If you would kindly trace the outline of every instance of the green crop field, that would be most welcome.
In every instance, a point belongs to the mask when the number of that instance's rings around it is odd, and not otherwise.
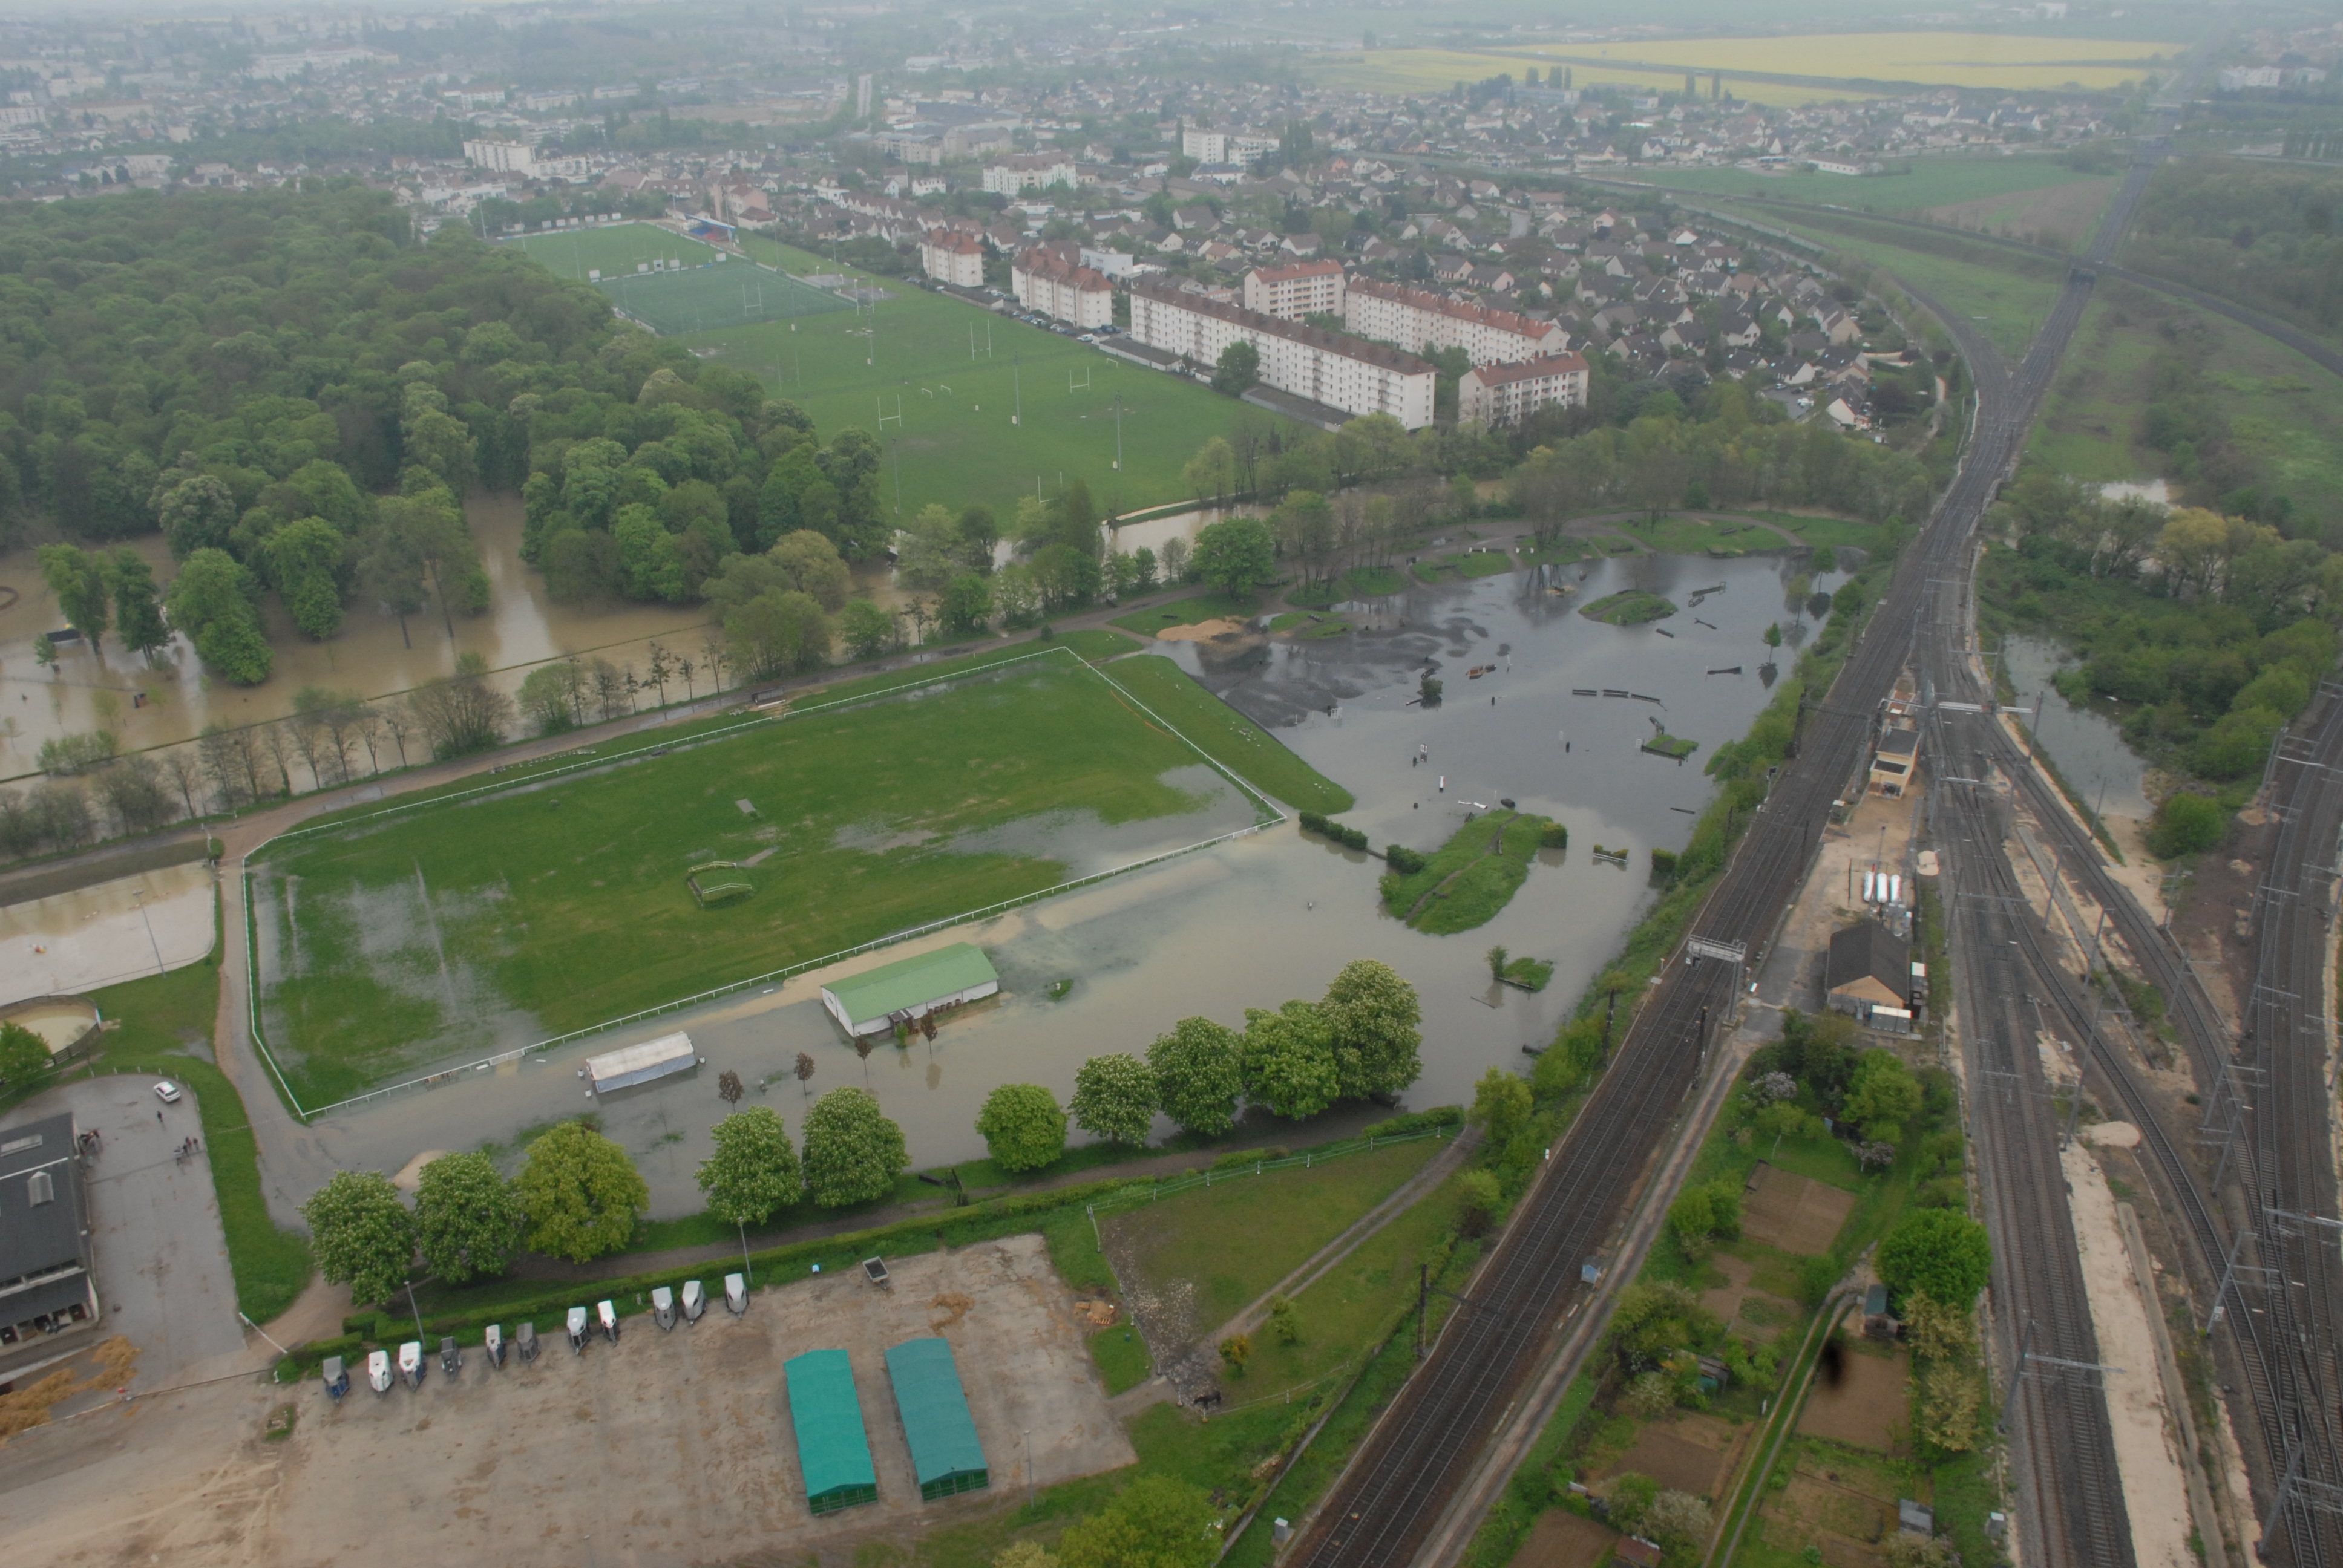
[[[716,247],[654,225],[629,223],[525,235],[501,242],[519,248],[560,276],[587,281],[598,270],[605,279],[636,274],[639,268],[660,261],[692,268],[714,261],[720,253]]]
[[[1061,334],[1031,327],[906,280],[857,277],[885,295],[869,310],[686,333],[680,340],[732,367],[755,375],[809,411],[825,437],[846,426],[870,429],[888,449],[881,478],[881,499],[906,519],[932,501],[956,511],[980,501],[1006,515],[1021,496],[1058,494],[1061,486],[1081,477],[1099,505],[1119,514],[1182,499],[1181,469],[1208,438],[1227,432],[1241,405],[1193,381],[1130,364]],[[796,270],[830,265],[769,244],[751,251]]]
[[[1058,860],[962,841],[970,835],[1051,812],[1088,812],[1108,826],[1205,811],[1209,799],[1164,783],[1163,775],[1202,761],[1180,737],[1143,719],[1098,675],[1069,659],[1052,659],[906,698],[812,712],[607,769],[548,779],[275,842],[252,865],[260,1010],[268,1045],[299,1101],[322,1106],[451,1054],[528,1043],[1060,884],[1069,873]],[[700,910],[684,885],[688,869],[710,861],[734,861],[756,890],[742,902]]]
[[[1910,172],[1854,177],[1810,172],[1768,175],[1735,168],[1656,169],[1637,172],[1637,180],[1689,193],[1764,196],[1891,213],[1903,213],[2064,185],[2098,177],[2046,156],[2018,157],[1928,157],[1897,166]]]

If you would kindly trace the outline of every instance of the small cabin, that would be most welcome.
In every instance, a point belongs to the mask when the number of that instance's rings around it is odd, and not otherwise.
[[[1905,1036],[1913,1033],[1910,945],[1875,920],[1865,919],[1836,932],[1831,940],[1825,971],[1825,990],[1829,1007],[1852,1016],[1867,1028]]]
[[[1001,988],[998,974],[982,950],[970,943],[954,943],[923,955],[898,960],[823,986],[820,993],[826,1009],[851,1038],[883,1033],[898,1027],[916,1026],[930,1015],[996,994]]]

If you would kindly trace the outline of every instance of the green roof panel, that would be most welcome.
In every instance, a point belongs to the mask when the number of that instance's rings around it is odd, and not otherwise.
[[[930,1500],[989,1485],[988,1465],[968,1406],[950,1346],[944,1339],[932,1337],[911,1340],[887,1351],[885,1357],[897,1406],[923,1499]]]
[[[997,988],[1000,977],[982,950],[970,943],[955,943],[929,953],[891,962],[828,984],[821,988],[841,1006],[850,1019],[858,1024],[989,985]]]
[[[875,1474],[848,1354],[840,1349],[808,1351],[784,1363],[786,1388],[799,1462],[810,1509],[817,1514],[876,1500]]]

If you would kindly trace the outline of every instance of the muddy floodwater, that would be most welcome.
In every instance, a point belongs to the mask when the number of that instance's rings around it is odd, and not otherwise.
[[[961,939],[983,945],[1002,976],[1003,995],[947,1019],[934,1042],[883,1043],[862,1060],[820,1007],[820,973],[519,1061],[460,1070],[432,1091],[407,1091],[325,1117],[312,1129],[324,1163],[397,1171],[420,1151],[504,1142],[552,1119],[593,1108],[641,1163],[661,1217],[700,1207],[692,1175],[720,1115],[716,1075],[730,1069],[797,1127],[805,1100],[790,1070],[800,1050],[817,1063],[809,1091],[866,1083],[905,1130],[916,1167],[980,1156],[973,1119],[986,1093],[1001,1082],[1039,1082],[1064,1099],[1086,1057],[1143,1049],[1178,1018],[1198,1012],[1242,1028],[1245,1010],[1320,994],[1343,963],[1363,957],[1388,961],[1417,987],[1424,1013],[1423,1076],[1405,1099],[1413,1107],[1461,1101],[1489,1066],[1526,1067],[1523,1046],[1543,1047],[1649,900],[1649,849],[1681,847],[1712,789],[1701,769],[1718,744],[1740,735],[1765,701],[1764,628],[1793,620],[1783,593],[1799,556],[1723,559],[1659,558],[1513,573],[1353,607],[1353,621],[1383,628],[1302,642],[1243,635],[1231,641],[1157,645],[1359,797],[1349,820],[1377,842],[1435,848],[1472,814],[1510,799],[1567,824],[1571,848],[1544,853],[1515,900],[1488,926],[1453,937],[1424,936],[1383,912],[1375,887],[1382,862],[1302,834],[1290,823],[840,967],[840,974]],[[585,1057],[679,1027],[689,1031],[706,1065],[675,1079],[594,1100],[578,1076]],[[1577,616],[1575,607],[1630,585],[1663,593],[1685,608],[1656,628],[1611,628]],[[1556,963],[1553,984],[1536,996],[1491,986],[1483,954],[1492,944]],[[1684,765],[1638,750],[1656,719],[1701,748]],[[1435,710],[1413,705],[1421,674],[1435,667],[1447,695]],[[1595,843],[1628,852],[1626,869],[1594,861]],[[1575,695],[1574,689],[1628,690],[1657,700]],[[1086,869],[1097,847],[1069,844]]]
[[[290,714],[297,691],[308,686],[356,690],[369,699],[400,692],[452,670],[460,653],[479,652],[503,688],[515,691],[530,667],[571,654],[646,671],[652,640],[699,664],[710,631],[697,606],[620,605],[585,608],[556,605],[546,596],[543,577],[518,558],[523,510],[517,496],[480,492],[465,506],[492,588],[491,605],[477,616],[444,618],[435,600],[405,623],[363,598],[349,605],[338,633],[320,643],[296,631],[274,595],[263,606],[276,665],[268,680],[249,689],[209,678],[185,638],[175,638],[152,668],[106,635],[96,651],[79,642],[63,645],[55,668],[43,670],[34,658],[35,638],[65,625],[30,548],[0,554],[0,779],[32,774],[44,739],[110,727],[126,752],[189,740],[209,722],[252,725]],[[166,585],[177,570],[159,534],[129,541]],[[669,699],[688,695],[680,680],[670,682]]]

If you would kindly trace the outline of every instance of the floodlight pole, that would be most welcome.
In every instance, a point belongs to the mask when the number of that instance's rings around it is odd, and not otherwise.
[[[1117,445],[1114,464],[1115,470],[1120,471],[1122,452],[1122,432],[1121,428],[1122,408],[1122,397],[1118,393],[1114,405]]]
[[[752,1282],[752,1274],[749,1252],[745,1239],[745,1220],[737,1220],[743,1252],[744,1268],[743,1272],[744,1282]]]
[[[419,1309],[417,1305],[410,1277],[405,1283],[406,1289],[410,1300],[410,1310],[414,1313],[418,1342],[424,1339],[424,1331],[419,1313]]]
[[[1012,427],[1021,424],[1021,357],[1012,357],[1012,380],[1013,397]]]

